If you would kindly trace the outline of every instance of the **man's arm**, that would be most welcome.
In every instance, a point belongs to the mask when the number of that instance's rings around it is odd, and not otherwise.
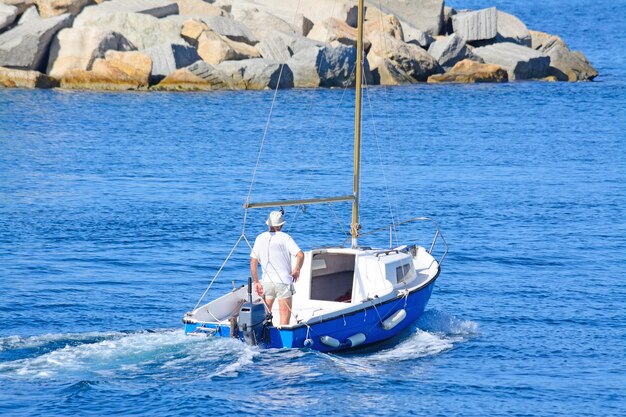
[[[296,265],[292,272],[293,281],[295,282],[298,280],[300,273],[301,268],[303,264],[304,259],[304,255],[302,251],[301,250],[296,254],[297,262],[296,260]]]
[[[263,295],[263,288],[259,281],[258,276],[258,260],[255,258],[251,257],[250,260],[250,268],[251,276],[252,276],[257,293],[261,296]]]

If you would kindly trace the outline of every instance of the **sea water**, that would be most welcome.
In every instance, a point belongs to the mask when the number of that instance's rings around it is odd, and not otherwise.
[[[181,316],[193,307],[242,233],[244,199],[258,200],[343,195],[351,193],[353,90],[280,90],[264,135],[274,96],[272,91],[171,94],[0,90],[0,414],[5,415],[462,415],[625,415],[626,263],[626,100],[624,2],[497,2],[499,8],[516,14],[532,28],[560,34],[573,49],[582,49],[602,74],[591,84],[521,82],[501,85],[416,86],[366,89],[364,107],[362,222],[365,231],[416,215],[437,219],[451,248],[426,313],[399,338],[374,349],[352,354],[325,354],[304,350],[263,350],[228,339],[212,340],[183,336]],[[303,248],[341,243],[350,222],[349,203],[287,211],[289,231]],[[210,299],[246,281],[249,250],[244,242],[239,246],[206,297]],[[249,239],[262,230],[266,211],[250,211],[244,232]],[[418,229],[401,236],[429,245],[431,229]],[[483,0],[452,5],[477,9],[494,4]]]

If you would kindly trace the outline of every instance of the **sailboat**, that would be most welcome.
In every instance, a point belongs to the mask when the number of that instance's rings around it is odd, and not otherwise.
[[[272,323],[272,316],[277,316],[278,303],[274,304],[275,312],[267,311],[265,301],[255,292],[251,281],[205,304],[200,305],[213,280],[194,309],[183,316],[185,334],[217,337],[232,337],[253,345],[270,348],[306,348],[326,352],[346,350],[372,345],[395,337],[418,319],[425,309],[440,273],[441,264],[448,251],[448,246],[436,222],[426,217],[419,217],[392,224],[376,231],[385,230],[389,232],[400,225],[415,222],[432,222],[435,236],[427,247],[411,242],[396,247],[390,238],[390,247],[380,248],[359,246],[359,238],[363,235],[359,221],[359,199],[361,144],[361,117],[364,7],[363,0],[358,0],[355,119],[354,124],[354,170],[353,191],[351,195],[295,200],[252,203],[248,200],[244,205],[246,212],[251,209],[322,204],[348,201],[352,203],[352,216],[349,247],[340,246],[317,248],[306,251],[299,278],[295,283],[291,318],[289,324],[276,326]],[[439,241],[444,251],[437,259],[432,253]],[[243,240],[248,241],[243,232],[235,247]]]

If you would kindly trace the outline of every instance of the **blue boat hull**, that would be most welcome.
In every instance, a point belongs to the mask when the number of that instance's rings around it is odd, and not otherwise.
[[[268,327],[269,334],[263,347],[270,348],[308,348],[325,352],[343,350],[351,347],[344,343],[349,337],[362,332],[365,336],[365,341],[359,347],[377,343],[392,338],[404,330],[418,319],[424,311],[432,293],[436,279],[436,276],[428,284],[413,291],[406,295],[381,303],[367,306],[360,310],[309,325],[302,325],[285,329],[280,329],[273,327]],[[201,333],[197,330],[216,336],[230,337],[230,327],[226,325],[187,323],[185,327],[185,333]],[[393,328],[386,330],[382,327],[382,322],[395,314],[401,309],[405,310],[407,316]],[[332,347],[321,342],[321,336],[330,336],[343,344],[339,347]],[[239,332],[238,337],[243,340],[243,334]]]

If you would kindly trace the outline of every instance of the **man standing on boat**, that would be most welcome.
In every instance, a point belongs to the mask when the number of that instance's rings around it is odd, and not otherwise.
[[[275,299],[279,299],[280,325],[288,324],[290,320],[292,303],[292,297],[295,291],[293,284],[298,279],[304,259],[304,254],[290,235],[281,231],[285,221],[281,211],[272,211],[266,222],[270,230],[260,234],[256,239],[251,253],[250,267],[256,290],[260,296],[264,297],[267,307],[271,311]],[[258,277],[258,267],[260,263],[262,271],[262,281]],[[292,257],[296,257],[296,266],[292,269]]]

